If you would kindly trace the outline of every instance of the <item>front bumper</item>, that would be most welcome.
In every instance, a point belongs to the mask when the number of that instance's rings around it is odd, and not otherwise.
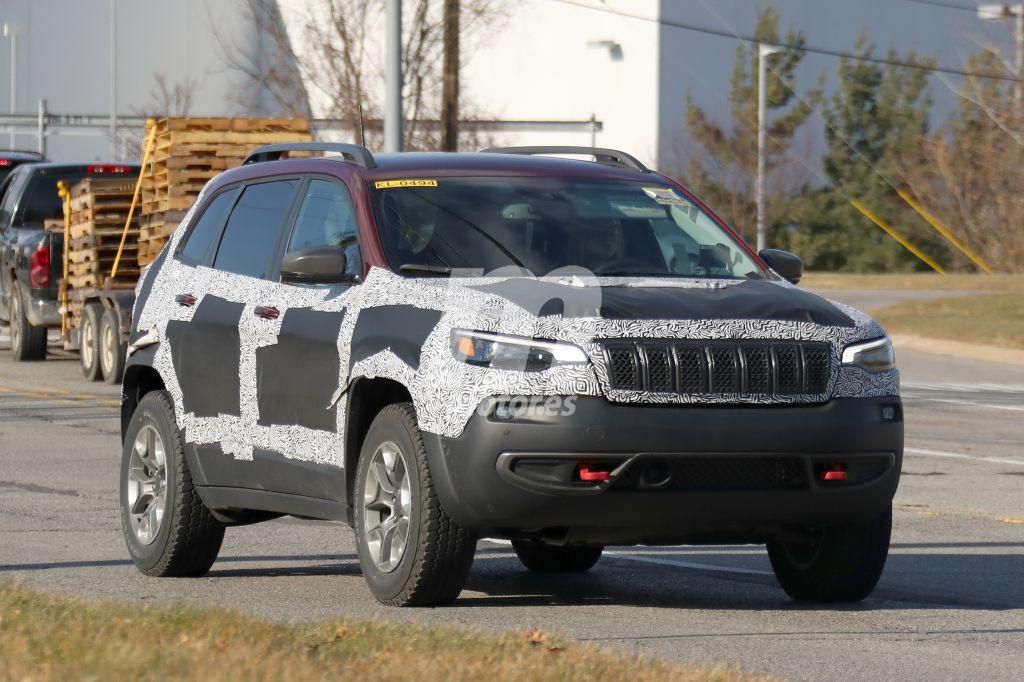
[[[458,523],[481,534],[546,537],[555,541],[625,544],[764,541],[785,525],[833,525],[871,520],[889,506],[898,485],[903,451],[902,407],[898,397],[836,399],[819,406],[624,406],[598,398],[578,398],[571,416],[539,416],[503,421],[494,416],[495,398],[486,399],[458,439],[424,434],[430,467],[441,504]],[[616,471],[614,480],[597,484],[580,482],[576,469],[580,462],[598,463]],[[822,472],[838,463],[850,474],[845,482],[822,481]]]

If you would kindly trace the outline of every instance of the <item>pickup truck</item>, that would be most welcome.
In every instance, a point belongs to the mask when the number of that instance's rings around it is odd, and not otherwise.
[[[0,151],[0,186],[2,186],[3,182],[16,167],[25,163],[36,163],[46,161],[45,157],[36,152],[12,150],[4,149]]]
[[[138,173],[138,166],[129,164],[23,163],[14,169],[0,186],[0,322],[10,324],[11,348],[15,361],[45,360],[48,328],[62,326],[59,296],[59,284],[62,274],[64,241],[62,234],[45,229],[47,221],[62,219],[63,208],[56,184],[62,181],[70,186],[88,176],[105,176]]]

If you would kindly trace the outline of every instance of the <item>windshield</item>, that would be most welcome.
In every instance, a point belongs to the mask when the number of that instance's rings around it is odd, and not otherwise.
[[[730,236],[681,192],[656,182],[606,181],[527,177],[461,178],[374,182],[373,202],[385,254],[393,269],[414,277],[466,269],[487,272],[512,265],[540,277],[560,268],[583,268],[599,276],[762,278],[766,274]]]

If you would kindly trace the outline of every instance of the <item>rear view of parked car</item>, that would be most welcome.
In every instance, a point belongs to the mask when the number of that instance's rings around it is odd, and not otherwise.
[[[57,186],[59,182],[71,185],[89,176],[120,176],[137,172],[137,166],[112,164],[25,163],[15,168],[0,187],[0,319],[11,327],[11,349],[14,359],[19,361],[42,360],[46,357],[47,329],[61,326],[59,287],[63,271],[64,233],[45,229],[47,222],[63,219],[63,207]]]

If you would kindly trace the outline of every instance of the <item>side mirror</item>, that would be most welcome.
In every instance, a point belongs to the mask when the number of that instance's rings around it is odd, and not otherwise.
[[[759,252],[759,257],[772,269],[784,278],[794,284],[798,284],[802,277],[804,265],[802,260],[797,256],[789,252],[778,249],[764,249]]]
[[[301,284],[324,283],[353,283],[359,280],[359,276],[346,272],[347,258],[342,248],[331,246],[318,246],[287,252],[282,260],[280,276],[282,282]]]

